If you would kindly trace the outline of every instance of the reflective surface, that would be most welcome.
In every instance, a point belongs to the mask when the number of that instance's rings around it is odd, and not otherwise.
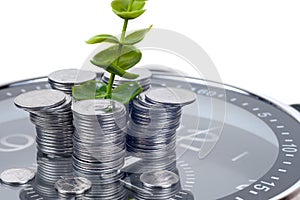
[[[219,198],[240,200],[245,199],[269,199],[284,191],[296,183],[299,179],[299,173],[295,172],[300,167],[298,151],[299,136],[293,134],[299,132],[299,123],[289,115],[271,103],[238,89],[228,87],[224,89],[221,85],[208,87],[206,82],[190,79],[185,79],[162,75],[155,75],[152,79],[152,86],[168,86],[189,89],[197,94],[197,101],[183,109],[182,123],[177,132],[177,138],[176,161],[174,157],[143,164],[143,160],[134,161],[124,168],[122,173],[112,175],[119,180],[108,188],[104,188],[101,179],[101,174],[91,177],[86,174],[81,174],[70,168],[70,160],[60,160],[62,168],[52,164],[60,162],[39,156],[37,156],[35,144],[35,131],[33,126],[29,121],[27,113],[13,106],[13,98],[25,90],[48,88],[48,84],[43,80],[39,80],[33,83],[18,84],[9,88],[2,88],[0,95],[0,158],[5,161],[0,166],[0,171],[15,167],[30,167],[39,171],[34,181],[22,187],[9,187],[3,184],[0,188],[0,194],[7,199],[36,199],[43,197],[47,199],[47,195],[58,197],[54,187],[54,180],[62,174],[77,173],[91,180],[94,186],[86,195],[86,199],[93,199],[98,194],[98,198],[109,199],[125,199],[134,195],[141,199],[148,195],[142,195],[144,190],[139,178],[142,173],[150,168],[158,170],[162,168],[169,170],[177,174],[180,179],[180,185],[176,199],[215,199]],[[37,159],[39,165],[37,169]],[[109,188],[114,188],[113,192]]]

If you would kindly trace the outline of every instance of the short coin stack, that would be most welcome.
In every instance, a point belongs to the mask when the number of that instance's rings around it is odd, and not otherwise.
[[[163,159],[169,156],[173,156],[176,149],[176,130],[180,124],[182,106],[189,104],[195,101],[195,94],[186,90],[174,88],[153,88],[133,100],[132,107],[131,118],[127,132],[127,151],[133,156],[139,157],[150,161],[153,160],[153,161]],[[175,161],[176,157],[174,155],[174,159],[167,159],[171,162],[165,164],[166,166]]]
[[[128,70],[132,73],[138,74],[139,76],[138,78],[131,80],[125,79],[118,76],[115,77],[115,80],[113,86],[114,88],[125,83],[130,82],[137,82],[140,84],[144,91],[148,90],[150,87],[151,82],[150,77],[151,79],[152,74],[148,69],[140,68],[134,68],[136,69]],[[110,74],[106,72],[105,72],[103,76],[102,77],[103,82],[108,83],[110,78]]]
[[[59,90],[67,94],[72,95],[72,88],[74,85],[78,85],[86,82],[91,80],[95,80],[97,76],[96,72],[82,70],[76,69],[63,69],[65,70],[60,70],[53,72],[48,76],[48,80],[51,87],[53,89]]]
[[[30,119],[36,127],[37,136],[36,137],[37,147],[39,151],[43,153],[48,155],[61,156],[67,156],[72,154],[72,139],[74,128],[72,122],[73,119],[71,107],[71,97],[60,91],[48,89],[43,90],[37,90],[24,93],[20,95],[15,98],[15,105],[20,108],[24,109],[30,113]]]
[[[155,171],[147,172],[143,173],[140,177],[140,181],[142,184],[142,188],[143,190],[141,192],[135,193],[135,198],[138,200],[167,200],[171,199],[179,192],[180,188],[180,184],[179,177],[174,173],[169,171],[163,170],[159,170],[161,171]]]

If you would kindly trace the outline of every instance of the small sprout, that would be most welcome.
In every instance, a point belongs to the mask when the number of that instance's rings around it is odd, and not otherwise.
[[[126,32],[129,20],[131,20],[139,17],[146,11],[144,8],[147,0],[113,0],[111,3],[112,10],[116,15],[124,20],[122,32],[120,39],[110,34],[100,34],[93,37],[86,41],[87,44],[111,43],[113,45],[97,53],[90,61],[95,66],[105,69],[111,75],[107,86],[104,82],[95,81],[91,81],[78,86],[74,86],[72,92],[75,99],[79,100],[97,98],[103,98],[114,99],[125,104],[126,104],[136,96],[142,92],[142,87],[136,82],[130,82],[119,86],[114,89],[112,88],[114,81],[116,75],[126,79],[136,79],[139,75],[126,71],[139,63],[142,58],[142,54],[140,50],[134,46],[136,44],[142,41],[151,29],[152,25],[148,28],[135,31],[126,36]]]

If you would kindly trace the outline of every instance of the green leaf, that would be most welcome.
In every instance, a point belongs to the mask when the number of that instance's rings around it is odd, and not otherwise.
[[[139,94],[141,93],[143,89],[142,88],[137,82],[127,82],[129,83],[125,83],[115,88],[112,93],[112,99],[116,100],[124,104],[126,104],[128,103]]]
[[[111,4],[112,9],[115,14],[124,19],[131,20],[129,19],[134,19],[138,17],[144,13],[146,11],[143,9],[145,5],[145,0],[134,0],[132,6],[129,8],[131,0],[113,0]]]
[[[129,69],[135,65],[140,61],[142,57],[142,53],[135,47],[131,45],[126,45],[122,47],[122,51],[120,53],[119,49],[119,45],[115,45],[113,46],[108,48],[102,51],[97,54],[92,58],[91,63],[92,63],[97,66],[102,68],[111,73],[113,73],[125,78],[132,79],[137,78],[136,74],[127,73],[125,70]]]
[[[113,12],[117,15],[123,19],[128,20],[134,19],[142,15],[146,10],[142,10],[130,11],[123,11],[121,12],[113,9]]]
[[[132,33],[125,37],[125,41],[124,44],[128,45],[132,45],[137,43],[143,40],[147,33],[151,30],[152,26],[152,24],[149,28],[136,31]]]
[[[73,86],[72,89],[72,94],[75,99],[80,100],[93,99],[98,98],[102,98],[106,97],[106,93],[107,87],[105,83],[99,81],[91,80],[93,81],[89,81],[78,86]]]
[[[86,43],[91,44],[101,43],[103,42],[114,43],[118,44],[119,42],[118,38],[112,35],[106,34],[99,34],[101,35],[97,35],[93,37],[86,41]]]
[[[135,0],[133,3],[131,8],[130,11],[134,11],[141,10],[144,8],[146,2],[144,1],[139,1]]]
[[[130,10],[128,10],[129,8],[130,0],[116,0],[112,1],[111,5],[112,9],[118,11],[118,12],[133,11],[142,10],[144,8],[145,4],[145,0],[134,0],[133,4],[132,5]]]
[[[104,69],[110,73],[116,74],[117,75],[126,79],[135,79],[140,76],[137,74],[127,72],[123,69],[119,67],[115,66],[108,66]],[[91,63],[97,66],[98,66],[98,65],[97,61],[91,60]]]
[[[118,66],[123,69],[126,70],[131,68],[137,64],[141,59],[142,58],[142,54],[140,50],[135,47],[131,45],[124,45],[122,49],[121,55],[118,62],[119,63],[115,62],[111,65],[116,66]]]

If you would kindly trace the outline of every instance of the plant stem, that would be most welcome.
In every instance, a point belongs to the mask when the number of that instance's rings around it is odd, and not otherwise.
[[[123,46],[124,40],[125,40],[126,32],[128,24],[129,19],[125,19],[123,25],[122,32],[120,40],[119,49],[118,48],[119,52],[119,56],[117,60],[117,65],[118,65],[120,58]],[[112,88],[115,77],[115,74],[113,73],[111,73],[109,81],[107,88],[107,95],[110,99],[111,98]],[[127,10],[130,11],[132,7],[134,0],[131,0],[130,2]]]
[[[107,94],[107,96],[110,100],[111,96],[113,83],[115,78],[115,74],[111,73],[107,88],[107,93],[106,91]]]
[[[128,24],[128,19],[125,19],[124,22],[122,30],[121,38],[120,39],[120,44],[121,42],[120,46],[124,46],[122,44],[124,43],[125,37],[126,32]]]

